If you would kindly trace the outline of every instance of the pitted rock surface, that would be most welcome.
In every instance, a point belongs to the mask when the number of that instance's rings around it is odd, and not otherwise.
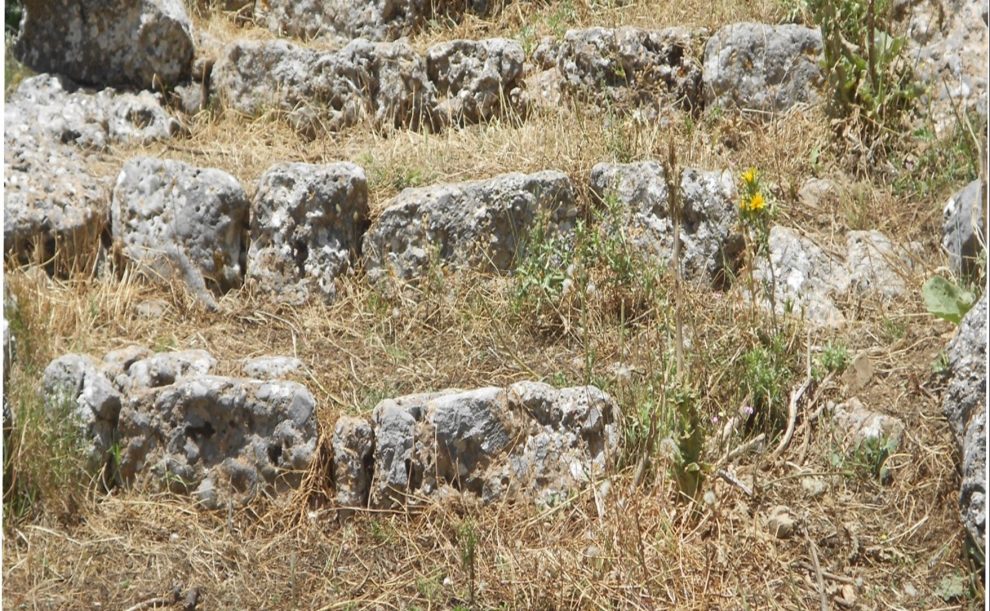
[[[478,269],[504,271],[512,268],[535,222],[547,222],[554,230],[568,230],[575,216],[573,187],[567,176],[558,171],[545,171],[527,175],[517,173],[501,175],[492,179],[403,190],[372,224],[364,239],[365,269],[373,281],[390,276],[406,280],[422,275],[433,262]]]
[[[846,237],[847,250],[846,260],[849,271],[851,288],[862,294],[874,293],[888,299],[902,295],[906,289],[905,277],[909,275],[913,265],[910,250],[897,245],[881,232],[874,230],[868,231],[850,231]]]
[[[949,257],[951,267],[956,274],[972,276],[978,269],[980,255],[983,250],[981,245],[986,243],[986,220],[985,213],[986,191],[981,180],[977,179],[968,184],[949,199],[943,210],[942,245]]]
[[[681,265],[684,277],[720,285],[727,281],[726,271],[735,271],[742,246],[742,238],[736,227],[738,218],[734,179],[730,172],[685,169],[680,180],[683,211]],[[598,163],[591,171],[591,188],[596,198],[607,204],[612,199],[621,206],[620,227],[607,227],[605,231],[623,231],[630,242],[643,257],[659,259],[663,265],[668,265],[673,254],[674,224],[670,214],[669,200],[662,166],[654,160],[627,164]]]
[[[193,54],[192,28],[182,0],[24,0],[21,28],[14,45],[15,56],[26,65],[36,71],[62,74],[78,82],[93,85],[129,86],[146,89],[159,88],[176,84],[188,77]]]
[[[704,57],[703,87],[706,104],[768,113],[786,110],[799,103],[816,101],[819,97],[818,90],[822,83],[822,73],[819,65],[822,48],[821,34],[819,30],[791,24],[774,26],[754,23],[737,23],[722,28],[706,42]]]
[[[554,50],[541,43],[538,61],[548,62],[550,58],[555,58],[557,70],[561,78],[560,86],[564,92],[572,95],[589,97],[599,102],[627,104],[636,106],[657,104],[657,96],[685,107],[690,107],[700,102],[701,65],[696,51],[700,45],[698,39],[700,33],[684,28],[671,28],[655,31],[626,27],[616,29],[596,28],[568,31],[563,40]]]
[[[210,290],[223,291],[241,285],[244,263],[249,203],[241,186],[235,178],[219,170],[195,167],[178,161],[139,157],[127,161],[117,179],[112,198],[112,233],[124,256],[136,263],[139,267],[166,278],[176,273],[205,304],[216,306]]]
[[[193,495],[205,508],[217,508],[226,502],[248,503],[258,494],[275,493],[298,485],[316,455],[316,436],[315,400],[304,387],[294,382],[250,380],[206,375],[181,378],[172,384],[129,395],[120,415],[119,432],[122,448],[120,471],[124,481],[153,489]]]
[[[242,369],[246,376],[257,379],[266,380],[284,379],[288,375],[298,372],[303,366],[302,361],[298,358],[286,356],[262,356],[245,360]]]
[[[948,420],[960,450],[962,479],[960,494],[960,505],[963,524],[971,537],[976,541],[984,541],[986,509],[986,436],[987,332],[987,297],[985,293],[965,316],[948,348],[951,377],[943,399],[943,412]]]
[[[506,388],[489,387],[470,391],[447,391],[384,400],[374,409],[372,420],[375,433],[373,482],[369,496],[372,507],[390,507],[410,501],[409,495],[428,495],[452,488],[479,496],[487,503],[517,496],[545,504],[565,498],[604,474],[618,443],[618,408],[609,396],[593,386],[557,389],[541,383],[521,382]]]
[[[332,441],[334,470],[333,472],[337,503],[343,507],[367,508],[373,470],[375,435],[370,423],[366,419],[349,416],[341,416],[336,422]]]
[[[70,267],[82,255],[92,252],[107,221],[108,210],[106,202],[110,185],[89,169],[85,154],[92,149],[102,150],[116,143],[140,143],[169,138],[177,133],[179,124],[164,111],[157,96],[148,92],[120,93],[110,89],[95,92],[81,89],[66,78],[40,75],[24,80],[5,105],[4,245],[6,253],[13,253],[21,261],[47,261],[56,254]]]
[[[254,117],[270,110],[278,110],[301,132],[312,136],[324,130],[338,130],[368,118],[376,127],[433,125],[435,88],[427,77],[425,60],[404,42],[373,43],[358,38],[339,51],[316,51],[281,41],[242,41],[228,45],[212,69],[212,88],[227,106]]]
[[[78,432],[83,448],[85,467],[89,473],[96,473],[105,463],[114,440],[114,434],[122,405],[123,397],[104,374],[100,362],[88,355],[68,354],[53,360],[45,369],[41,385],[41,393],[47,417],[57,421],[70,418],[71,424]]]
[[[511,110],[519,110],[525,55],[522,46],[517,42],[505,39],[489,39],[480,41],[464,40],[449,41],[431,47],[427,54],[427,67],[429,78],[436,88],[438,99],[437,112],[440,118],[453,123],[473,123],[504,115]]]
[[[361,236],[369,222],[367,181],[363,169],[349,163],[318,165],[287,163],[272,167],[260,178],[253,202],[250,224],[251,241],[248,253],[248,279],[272,294],[277,300],[299,304],[314,296],[330,302],[336,296],[335,279],[350,268],[357,254]]]
[[[833,300],[847,291],[850,285],[850,276],[843,262],[828,255],[814,242],[791,229],[775,225],[769,232],[770,266],[764,257],[758,257],[754,267],[754,279],[758,286],[775,286],[776,313],[783,314],[789,309],[794,315],[805,318],[813,325],[823,327],[838,327],[845,323],[845,318]],[[761,290],[757,298],[762,302],[767,302]]]

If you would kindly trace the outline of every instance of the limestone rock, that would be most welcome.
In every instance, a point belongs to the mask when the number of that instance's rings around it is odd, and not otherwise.
[[[99,244],[99,236],[107,222],[107,184],[89,170],[83,152],[92,149],[104,149],[115,143],[140,143],[172,137],[178,130],[178,123],[164,111],[157,96],[150,93],[119,93],[111,89],[95,92],[81,89],[67,79],[41,74],[23,81],[5,104],[4,249],[21,261],[46,261],[58,255],[55,268],[88,268]]]
[[[197,296],[209,305],[215,304],[207,287],[217,291],[224,291],[240,285],[244,266],[244,251],[249,203],[242,188],[235,178],[219,170],[194,167],[178,161],[139,157],[127,161],[117,179],[112,198],[112,234],[123,255],[144,269],[167,278],[176,272]]]
[[[986,117],[988,101],[988,59],[986,50],[988,45],[987,4],[978,0],[949,0],[941,3],[916,2],[912,4],[907,26],[910,44],[904,54],[916,72],[918,80],[927,86],[927,91],[920,101],[920,107],[926,108],[926,118],[934,123],[936,133],[940,135],[958,126],[958,115],[972,110]]]
[[[130,86],[147,89],[164,87],[180,82],[188,76],[194,49],[190,22],[181,0],[23,0],[24,15],[14,47],[15,56],[26,65],[36,71],[62,74],[78,82],[95,85]]]
[[[444,0],[433,2],[425,0],[373,0],[369,2],[354,3],[343,0],[267,0],[267,9],[260,17],[270,30],[282,36],[291,36],[305,39],[334,37],[345,39],[362,37],[371,40],[393,40],[412,33],[417,27],[431,17],[435,10],[438,14],[457,9],[454,3]]]
[[[282,41],[242,41],[229,44],[215,65],[212,74],[212,88],[227,106],[249,115],[256,116],[271,110],[279,111],[301,132],[312,135],[324,130],[337,130],[367,119],[380,129],[389,126],[417,128],[420,124],[433,125],[435,87],[428,79],[425,62],[406,42],[372,43],[358,38],[339,51],[332,52],[312,50]]]
[[[182,378],[207,375],[216,365],[216,359],[204,350],[194,349],[181,351],[166,352],[144,355],[128,363],[122,375],[114,376],[114,383],[124,394],[132,394],[140,389],[155,388],[172,384]]]
[[[912,265],[910,254],[907,250],[894,244],[887,236],[875,230],[869,231],[850,231],[847,235],[847,249],[846,260],[849,271],[850,285],[853,289],[863,294],[874,293],[889,299],[903,294],[906,289],[904,276],[910,273]]]
[[[303,386],[292,382],[268,382],[206,375],[182,378],[171,384],[135,393],[129,396],[120,414],[119,432],[123,448],[120,469],[124,481],[154,489],[194,495],[207,509],[221,506],[226,502],[247,503],[259,493],[270,493],[296,486],[316,456],[317,435],[314,398]]]
[[[971,276],[977,271],[978,260],[982,250],[981,244],[986,244],[986,226],[987,220],[985,216],[986,192],[981,182],[978,178],[967,185],[951,197],[943,209],[942,245],[948,254],[951,267],[956,274]]]
[[[563,40],[553,51],[557,69],[562,78],[561,88],[570,95],[585,96],[600,102],[640,105],[656,105],[658,96],[685,107],[690,107],[700,102],[701,66],[695,51],[697,34],[686,28],[669,28],[657,31],[628,27],[611,29],[595,28],[568,31]],[[543,55],[549,55],[544,48]]]
[[[367,507],[371,481],[375,443],[375,436],[371,425],[365,419],[347,416],[341,416],[336,423],[332,440],[334,471],[334,481],[337,503],[343,507]]]
[[[512,268],[534,223],[547,222],[553,228],[566,231],[576,215],[573,186],[567,176],[558,171],[545,171],[527,175],[512,173],[485,180],[403,190],[372,224],[364,240],[365,269],[373,282],[390,275],[406,281],[423,274],[432,262],[479,269],[504,271]]]
[[[738,23],[724,27],[707,41],[704,54],[703,90],[706,103],[766,113],[784,111],[799,103],[816,101],[822,80],[819,64],[822,48],[820,30],[791,24],[774,26],[754,23]]]
[[[833,420],[838,426],[848,446],[853,447],[859,446],[871,440],[882,442],[887,449],[892,452],[899,448],[903,437],[905,427],[902,421],[898,418],[869,410],[856,398],[852,398],[836,406],[833,413]]]
[[[103,373],[99,361],[88,356],[75,354],[68,354],[54,360],[45,369],[42,380],[41,392],[47,417],[57,421],[67,418],[71,420],[71,425],[78,431],[80,440],[83,445],[83,456],[88,473],[95,473],[103,466],[114,439],[114,433],[122,405],[122,396]]]
[[[850,283],[849,275],[842,262],[832,258],[813,242],[789,228],[775,226],[770,229],[769,240],[772,267],[767,265],[765,257],[758,257],[754,270],[754,278],[758,286],[768,283],[776,284],[775,297],[778,315],[789,311],[798,316],[802,315],[813,325],[825,327],[838,327],[846,321],[833,299],[847,290]],[[757,298],[762,302],[767,301],[761,291]]]
[[[302,368],[303,364],[298,358],[285,356],[263,356],[245,360],[243,364],[243,371],[246,376],[257,379],[266,380],[273,380],[282,379],[289,375],[294,373]]]
[[[381,402],[372,413],[375,428],[374,477],[370,499],[373,507],[389,507],[409,501],[408,494],[428,495],[451,488],[479,496],[486,503],[517,496],[545,504],[559,501],[603,475],[618,445],[618,408],[609,396],[594,387],[555,389],[542,383],[520,382],[506,388],[487,388],[406,396]]]
[[[951,378],[943,399],[943,411],[950,424],[961,453],[962,484],[960,494],[960,505],[963,524],[974,541],[984,541],[986,509],[986,407],[987,359],[986,341],[987,337],[987,297],[985,293],[963,319],[955,336],[949,345],[948,350]]]
[[[680,185],[684,216],[681,232],[681,268],[685,278],[719,284],[726,282],[726,271],[735,271],[742,246],[742,238],[736,228],[738,218],[734,181],[730,172],[707,171],[687,169],[682,172]],[[662,165],[653,161],[625,164],[598,163],[591,171],[591,189],[598,199],[607,203],[613,197],[621,206],[620,227],[609,227],[608,231],[623,231],[632,245],[644,256],[659,259],[661,265],[668,266],[673,252],[674,224],[670,216],[668,196]]]
[[[513,101],[519,99],[519,89],[522,85],[523,65],[525,57],[522,47],[518,42],[500,38],[474,41],[470,40],[454,40],[435,45],[427,51],[427,68],[430,79],[437,89],[438,101],[437,109],[439,116],[453,123],[473,123],[501,116],[516,105]]]
[[[260,178],[253,202],[250,225],[251,241],[248,253],[248,279],[274,294],[277,300],[299,304],[315,295],[330,302],[336,294],[335,278],[348,270],[357,253],[361,235],[367,226],[369,213],[367,183],[363,169],[351,164],[312,165],[299,163],[287,163],[272,167]]]

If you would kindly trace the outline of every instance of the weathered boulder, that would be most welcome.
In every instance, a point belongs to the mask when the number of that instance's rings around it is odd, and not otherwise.
[[[304,366],[302,362],[299,358],[284,356],[263,356],[244,360],[242,368],[245,375],[252,378],[264,380],[269,380],[284,379],[285,377],[298,371]]]
[[[56,144],[72,144],[81,148],[101,150],[118,143],[137,144],[167,139],[177,134],[180,128],[179,123],[164,110],[159,95],[144,91],[136,93],[120,92],[110,88],[97,91],[84,89],[64,77],[42,74],[23,81],[7,101],[5,108],[5,140],[14,147],[24,135]]]
[[[660,100],[690,107],[700,102],[701,67],[696,51],[699,33],[685,28],[671,28],[655,31],[626,27],[616,29],[596,28],[568,31],[563,40],[552,52],[544,48],[541,54],[555,57],[563,91],[572,95],[588,97],[595,101],[609,104],[656,105]]]
[[[178,123],[164,111],[157,96],[150,93],[119,93],[110,88],[96,92],[81,89],[65,78],[41,75],[24,80],[4,106],[5,175],[4,180],[4,249],[22,261],[48,261],[57,255],[56,268],[87,268],[98,250],[99,236],[107,222],[107,198],[109,185],[88,169],[84,151],[104,148],[116,143],[140,143],[172,137],[178,130]]]
[[[86,470],[91,473],[97,472],[105,463],[114,440],[114,435],[122,405],[122,396],[104,374],[100,362],[86,355],[68,354],[54,360],[46,368],[42,377],[41,392],[47,417],[55,421],[68,421],[68,425],[77,431],[83,450],[83,457]]]
[[[847,447],[854,448],[861,447],[867,443],[883,444],[876,449],[883,448],[890,452],[895,451],[901,444],[905,428],[904,423],[898,418],[867,409],[857,398],[852,398],[834,407],[832,417]]]
[[[822,78],[819,60],[823,49],[820,30],[791,24],[773,26],[754,23],[738,23],[723,27],[706,42],[704,57],[703,87],[705,103],[764,113],[784,111],[799,103],[817,101]]]
[[[681,271],[685,278],[721,284],[727,280],[726,271],[734,272],[744,243],[736,227],[738,217],[734,179],[730,172],[707,171],[687,169],[682,172],[680,183],[684,218],[681,227]],[[663,167],[654,161],[624,164],[598,163],[591,171],[591,189],[595,196],[608,205],[620,205],[619,227],[606,227],[606,231],[623,231],[630,242],[642,256],[659,259],[663,265],[669,265],[673,250],[674,234]]]
[[[115,370],[115,356],[120,355],[119,351],[109,353],[105,358],[107,375],[112,377],[115,386],[126,395],[132,394],[142,389],[155,388],[172,384],[182,378],[206,375],[216,366],[217,360],[204,350],[200,349],[155,353],[141,349],[128,354],[126,360],[118,361],[121,366],[119,371]]]
[[[406,396],[381,402],[372,413],[375,433],[373,481],[369,499],[372,507],[389,507],[409,501],[412,495],[428,495],[451,488],[480,496],[485,503],[516,496],[545,504],[560,500],[603,475],[618,444],[618,408],[609,396],[593,386],[557,389],[541,383],[521,382],[506,388],[487,388]]]
[[[119,428],[121,451],[120,473],[124,481],[153,489],[193,495],[204,507],[215,508],[228,502],[247,503],[259,493],[277,492],[298,485],[304,472],[315,458],[317,435],[314,397],[298,383],[282,381],[270,382],[207,375],[179,379],[175,383],[135,393],[128,397],[120,413]]]
[[[249,203],[241,186],[235,178],[219,170],[199,168],[178,161],[139,157],[125,163],[113,191],[111,210],[113,239],[123,255],[143,269],[167,278],[177,273],[196,295],[208,305],[216,305],[209,289],[224,291],[242,284]]]
[[[832,327],[841,326],[846,320],[833,300],[848,290],[850,282],[849,274],[842,262],[826,254],[818,245],[789,228],[774,225],[769,234],[770,266],[762,255],[755,262],[753,275],[758,286],[773,286],[777,313],[789,312],[804,316],[808,322],[817,326]],[[767,301],[761,289],[756,297],[762,303]]]
[[[362,508],[367,507],[372,476],[375,442],[375,436],[372,428],[366,419],[348,416],[341,416],[336,423],[332,440],[333,456],[333,472],[337,503],[343,507],[351,507]]]
[[[190,22],[181,0],[23,0],[24,13],[20,31],[14,45],[15,57],[37,72],[59,73],[81,83],[96,85],[131,86],[148,89],[165,87],[180,82],[188,76],[194,49]]]
[[[861,294],[877,294],[889,299],[903,294],[906,289],[905,276],[909,275],[912,265],[909,250],[894,243],[884,234],[875,230],[868,231],[850,231],[846,237],[847,251],[846,260],[849,273],[850,287]]]
[[[312,294],[330,302],[336,295],[335,278],[348,270],[357,254],[361,235],[367,226],[369,213],[367,183],[363,169],[349,163],[322,165],[287,163],[272,167],[260,178],[253,202],[250,224],[250,246],[248,252],[248,280],[271,292],[281,301],[298,304],[306,301]]]
[[[240,112],[255,116],[271,110],[279,111],[301,132],[313,135],[323,130],[337,130],[368,119],[377,127],[433,125],[435,90],[427,75],[425,62],[407,43],[372,43],[358,38],[339,51],[332,52],[312,50],[282,41],[242,41],[229,44],[212,69],[212,88],[226,105]]]
[[[435,45],[428,50],[426,59],[429,78],[436,87],[438,99],[437,110],[439,116],[453,123],[470,123],[482,121],[503,115],[510,110],[519,110],[518,103],[525,59],[523,48],[518,42],[500,38],[481,40],[454,40]]]
[[[933,123],[937,134],[941,135],[951,129],[960,127],[957,120],[961,113],[974,111],[986,117],[988,101],[988,58],[986,50],[988,45],[987,4],[979,0],[949,0],[937,4],[925,2],[903,3],[909,10],[907,29],[910,43],[905,54],[909,63],[915,70],[918,79],[929,87],[920,101],[921,107],[926,109],[925,118]]]
[[[981,180],[977,178],[952,196],[945,205],[943,213],[942,245],[949,257],[951,268],[957,275],[972,276],[978,271],[980,253],[984,252],[982,245],[986,243],[986,191]]]
[[[487,1],[475,0],[453,2],[446,0],[376,0],[359,3],[348,2],[344,0],[267,0],[265,10],[259,6],[256,11],[261,22],[278,35],[309,39],[316,38],[345,40],[359,37],[378,41],[393,40],[413,33],[417,28],[436,15],[456,18],[466,7],[477,13],[487,12]]]
[[[943,411],[950,425],[961,452],[961,465],[962,481],[960,495],[960,505],[963,525],[974,541],[985,542],[986,494],[986,395],[987,373],[987,297],[985,293],[965,316],[948,348],[951,378],[943,399]]]
[[[558,171],[545,171],[527,175],[512,173],[485,180],[403,190],[374,222],[365,237],[363,246],[366,272],[374,282],[389,275],[406,280],[422,275],[432,263],[449,264],[453,266],[502,271],[511,269],[534,223],[545,222],[555,229],[567,230],[576,215],[573,186],[567,176]]]

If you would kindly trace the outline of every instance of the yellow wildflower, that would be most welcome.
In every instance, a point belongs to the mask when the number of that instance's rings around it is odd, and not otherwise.
[[[749,210],[755,212],[761,211],[765,206],[765,201],[761,193],[757,192],[751,197],[749,204]]]
[[[750,168],[742,173],[741,177],[744,183],[751,185],[755,183],[757,179],[757,173],[755,168]]]

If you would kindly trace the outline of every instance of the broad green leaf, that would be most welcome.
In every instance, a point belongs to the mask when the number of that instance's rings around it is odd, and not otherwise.
[[[942,319],[958,324],[975,302],[975,296],[970,292],[939,276],[934,276],[925,283],[922,289],[922,294],[925,301],[926,307],[931,314]]]

